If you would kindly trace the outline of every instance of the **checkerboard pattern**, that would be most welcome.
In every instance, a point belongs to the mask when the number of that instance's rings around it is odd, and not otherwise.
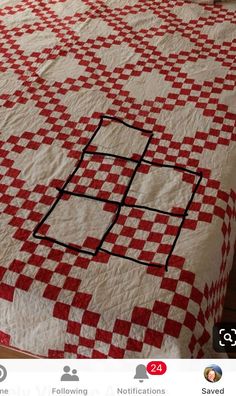
[[[158,356],[169,357],[211,357],[211,326],[220,319],[235,244],[236,188],[234,175],[235,161],[235,61],[236,45],[235,30],[236,12],[226,4],[199,6],[176,0],[115,1],[65,0],[16,1],[6,0],[0,6],[0,202],[1,208],[0,241],[0,344],[25,350],[39,356],[61,358],[150,358]],[[134,207],[141,196],[130,190],[116,223],[104,242],[103,250],[93,257],[72,250],[48,240],[35,240],[33,231],[58,197],[58,191],[76,167],[84,149],[94,135],[102,114],[120,118],[133,127],[153,132],[143,160],[202,173],[203,177],[190,205],[177,242],[168,262],[169,272],[163,268],[142,265],[131,261],[138,258],[161,262],[170,249],[181,218]],[[140,139],[127,141],[125,159],[106,157],[106,150],[92,142],[82,164],[67,186],[70,191],[120,201],[133,170],[133,160],[139,160],[149,134],[144,133]],[[181,212],[187,206],[183,196],[178,205],[167,200],[167,211]],[[197,183],[197,178],[183,174],[187,197]],[[121,250],[131,258],[118,257]],[[12,330],[8,323],[18,324]],[[20,339],[26,331],[31,334]]]
[[[179,228],[182,222],[182,218],[170,216],[146,210],[135,208],[131,208],[123,207],[115,224],[111,231],[107,236],[103,245],[102,248],[111,253],[123,256],[124,257],[134,259],[141,263],[148,265],[165,265],[169,253],[170,253],[176,237],[178,234]]]
[[[82,162],[79,168],[72,178],[66,189],[74,193],[87,195],[111,201],[120,202],[122,199],[128,187],[128,185],[136,167],[135,163],[125,160],[113,157],[106,157],[106,155],[101,155],[85,154]]]
[[[168,262],[181,231],[184,220],[202,178],[202,173],[193,172],[180,167],[165,166],[157,163],[143,160],[153,135],[152,132],[145,132],[114,118],[102,116],[97,129],[83,151],[80,161],[71,175],[65,182],[57,199],[33,232],[34,237],[51,241],[83,253],[96,255],[99,251],[108,252],[119,257],[127,258],[137,263],[152,266],[164,266],[168,271]],[[164,203],[168,202],[167,207],[163,208],[163,198],[161,194],[162,189],[166,190],[167,180],[174,180],[175,185],[164,197]],[[135,153],[133,147],[122,142],[122,135],[128,141],[142,143]],[[174,206],[172,201],[182,201],[182,207]],[[143,201],[148,201],[148,206],[137,205]],[[86,208],[85,204],[90,212],[85,216]],[[99,147],[108,153],[99,152]],[[136,193],[132,198],[130,192]],[[132,209],[127,211],[127,206]],[[148,191],[151,186],[152,192]],[[66,235],[64,225],[67,229]]]

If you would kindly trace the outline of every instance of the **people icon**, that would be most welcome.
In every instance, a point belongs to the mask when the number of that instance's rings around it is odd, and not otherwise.
[[[204,372],[204,376],[207,381],[213,383],[217,382],[221,379],[222,375],[222,369],[218,366],[213,364],[205,368]]]
[[[77,370],[75,369],[73,369],[72,372],[73,375],[71,377],[71,381],[79,381],[79,377],[77,375]]]
[[[70,368],[69,366],[65,366],[63,369],[64,373],[61,377],[61,381],[79,381],[79,378],[77,374],[77,370],[75,369],[72,370],[72,374],[70,374],[71,369]]]

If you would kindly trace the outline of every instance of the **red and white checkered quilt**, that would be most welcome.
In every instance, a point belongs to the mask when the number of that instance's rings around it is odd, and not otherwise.
[[[236,117],[235,67],[236,44],[236,8],[233,2],[206,6],[171,0],[0,0],[0,131],[1,171],[0,276],[0,343],[44,357],[67,358],[98,358],[213,357],[211,334],[213,324],[220,319],[233,256],[236,231],[235,221],[236,165],[235,129]]]

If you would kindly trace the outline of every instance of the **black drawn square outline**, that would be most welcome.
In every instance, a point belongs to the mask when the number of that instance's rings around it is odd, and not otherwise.
[[[97,198],[90,196],[79,194],[74,193],[67,190],[63,190],[59,189],[59,194],[57,198],[54,203],[38,225],[35,229],[33,234],[35,238],[52,242],[75,251],[79,253],[82,253],[87,254],[91,256],[95,256],[98,252],[98,248],[92,250],[94,250],[93,252],[80,247],[73,246],[73,244],[67,243],[65,243],[55,238],[51,237],[47,235],[42,235],[38,234],[39,230],[50,216],[64,195],[74,196],[78,198],[83,198],[89,200],[93,200],[99,202],[107,203],[116,206],[116,212],[114,212],[112,221],[109,223],[107,228],[104,232],[103,234],[105,234],[110,226],[113,225],[113,222],[116,221],[116,215],[118,208],[119,204],[118,206],[116,203],[101,199],[102,198]]]
[[[193,201],[194,197],[203,177],[202,172],[196,172],[188,169],[181,166],[164,164],[160,163],[157,161],[149,161],[144,159],[146,153],[153,136],[153,132],[140,128],[137,128],[116,117],[106,115],[102,115],[95,131],[90,139],[82,151],[82,154],[76,166],[73,171],[66,180],[62,188],[57,188],[58,192],[58,196],[53,204],[49,209],[35,228],[32,235],[37,239],[46,240],[56,243],[66,248],[74,250],[80,253],[84,253],[94,257],[100,250],[111,255],[127,259],[136,263],[150,267],[161,268],[164,266],[166,271],[168,271],[168,264],[180,234],[189,209]],[[148,263],[129,257],[113,253],[103,248],[102,246],[106,238],[116,223],[122,207],[134,207],[153,211],[167,215],[182,218],[182,220],[178,228],[178,230],[170,251],[166,259],[165,264],[156,264]],[[94,253],[74,247],[50,237],[38,235],[37,233],[40,228],[45,222],[52,212],[64,194],[68,194],[89,199],[91,199],[117,205],[117,210],[111,223],[103,235]],[[196,184],[183,214],[175,214],[168,212],[159,210],[155,208],[150,208],[140,205],[132,205],[124,204],[135,176],[139,167],[143,162],[152,166],[162,167],[180,170],[184,172],[192,174],[198,177],[198,181]],[[84,194],[79,194],[68,191],[66,188],[78,170],[86,154],[99,155],[116,158],[136,163],[134,170],[122,199],[120,202],[116,201],[102,199]],[[134,130],[144,133],[148,133],[149,137],[142,154],[138,160],[122,156],[104,152],[98,152],[87,149],[89,147],[102,126],[104,119],[114,121],[122,124]]]
[[[144,157],[150,142],[150,138],[153,136],[153,132],[140,128],[130,125],[124,121],[116,117],[109,116],[105,115],[102,115],[101,118],[102,121],[98,128],[95,131],[89,142],[86,146],[86,154],[95,154],[100,155],[104,154],[107,156],[114,157],[118,159],[121,159],[134,162],[137,163]],[[112,153],[98,151],[88,150],[89,146],[93,146],[93,142],[98,133],[102,127],[103,126],[103,122],[104,118],[106,120],[116,121],[118,123],[122,124],[127,127],[133,131],[149,134],[149,137],[147,138],[147,142],[142,153],[136,153],[139,157],[139,159],[135,160],[134,158],[120,155]]]
[[[101,245],[98,249],[98,251],[102,251],[117,257],[129,259],[129,260],[149,267],[160,268],[165,267],[167,271],[168,267],[166,267],[167,260],[170,254],[169,252],[168,254],[164,264],[152,263],[147,263],[147,261],[139,260],[141,259],[136,259],[126,254],[122,255],[122,254],[115,253],[111,251],[108,249],[102,247],[103,244],[107,242],[103,238],[103,241]],[[169,213],[165,213],[165,212],[154,209],[155,210],[144,208],[144,207],[129,205],[123,205],[120,209],[124,208],[128,208],[132,209],[133,208],[137,208],[142,210],[146,212],[151,211],[169,216]],[[116,223],[117,222],[114,222],[111,227],[109,232],[112,232],[113,227],[115,227]],[[180,215],[176,216],[172,216],[170,217],[183,218],[183,215]],[[182,221],[178,226],[175,226],[179,228],[178,229],[177,235],[179,231],[179,229],[182,225]],[[175,236],[173,243],[174,245],[177,241],[175,242],[176,237]],[[171,244],[171,249],[173,252],[172,246]],[[117,218],[117,220],[119,216],[118,214]]]
[[[138,167],[134,177],[135,177],[138,171],[139,167],[143,165],[144,164],[159,168],[165,168],[174,169],[178,171],[180,171],[184,173],[188,173],[193,175],[199,179],[201,177],[199,173],[185,168],[181,166],[160,163],[157,161],[151,161],[143,159],[140,163]],[[185,208],[183,213],[175,213],[168,211],[163,210],[152,207],[144,206],[146,205],[129,204],[125,202],[123,206],[138,208],[152,211],[163,214],[172,216],[179,217],[187,216],[188,214],[189,205],[187,204]],[[132,186],[132,184],[131,183],[129,190],[127,192],[126,197],[126,199]],[[193,195],[189,193],[190,197]]]

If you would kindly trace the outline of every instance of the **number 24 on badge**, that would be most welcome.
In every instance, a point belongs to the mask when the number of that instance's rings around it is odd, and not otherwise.
[[[166,373],[167,367],[165,363],[161,361],[152,361],[147,364],[147,372],[151,375],[162,375]]]

